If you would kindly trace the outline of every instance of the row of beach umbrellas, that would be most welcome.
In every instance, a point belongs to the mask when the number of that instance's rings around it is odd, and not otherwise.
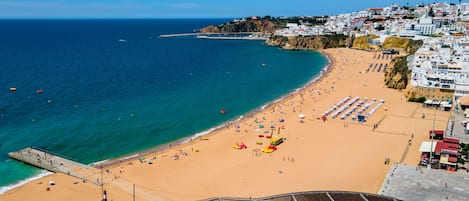
[[[335,119],[338,115],[342,113],[346,110],[356,102],[360,99],[359,98],[358,96],[356,97],[350,101],[348,102],[347,103],[347,104],[332,115],[332,118]]]
[[[358,104],[354,106],[343,115],[341,116],[341,120],[344,120],[354,112],[366,102],[368,101],[368,99],[366,96],[365,99],[364,99],[359,102],[358,103]]]
[[[357,116],[359,116],[364,112],[376,102],[376,99],[374,98],[373,97],[372,101],[371,101],[363,106],[357,113]]]
[[[379,103],[372,109],[371,108],[370,112],[367,113],[366,118],[369,118],[375,111],[376,113],[376,110],[384,104],[384,100],[382,98]]]
[[[344,104],[349,101],[351,97],[349,96],[348,96],[344,98],[340,101],[336,103],[336,104],[329,108],[330,109],[321,115],[323,116],[327,116],[338,108],[339,108]]]

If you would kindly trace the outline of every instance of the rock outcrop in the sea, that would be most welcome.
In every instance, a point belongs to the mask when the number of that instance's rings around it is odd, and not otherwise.
[[[390,67],[386,70],[385,75],[385,85],[389,88],[397,89],[401,90],[406,88],[411,76],[411,72],[408,68],[407,63],[407,56],[403,56],[405,57],[397,57],[392,60],[390,64]]]
[[[293,36],[289,37],[279,36],[273,36],[266,41],[266,45],[277,46],[286,50],[312,50],[332,48],[343,47],[348,47],[352,44],[353,38],[340,34],[330,35],[306,36]]]
[[[230,33],[251,32],[274,33],[274,32],[278,27],[272,22],[268,20],[256,19],[249,19],[251,20],[246,20],[234,22],[227,22],[227,23],[216,26],[211,25],[203,28],[199,31],[202,33]]]

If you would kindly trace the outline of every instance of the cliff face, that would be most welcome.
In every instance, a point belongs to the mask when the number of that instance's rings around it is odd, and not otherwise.
[[[274,32],[276,28],[276,27],[274,23],[268,20],[248,20],[244,21],[234,22],[230,22],[214,27],[216,26],[209,26],[201,29],[200,32],[203,33],[228,33],[249,32],[275,33]]]
[[[418,40],[414,40],[406,38],[391,37],[387,37],[384,42],[383,44],[383,48],[401,49],[402,50],[410,54],[413,54],[422,46],[423,42],[424,41]]]
[[[401,90],[406,89],[405,93],[406,97],[412,97],[416,95],[411,89],[407,87],[410,79],[411,79],[411,71],[407,65],[407,56],[404,57],[398,57],[394,58],[390,64],[390,66],[385,74],[385,83],[388,88],[392,88]],[[423,41],[419,40],[414,40],[403,38],[387,37],[383,45],[383,48],[390,48],[401,49],[409,54],[413,54],[423,45]]]
[[[385,85],[389,88],[397,89],[401,90],[406,88],[411,76],[411,71],[408,69],[407,64],[407,56],[403,57],[400,57],[394,58],[390,64],[390,66],[385,73]]]
[[[353,43],[352,47],[356,49],[365,49],[370,48],[370,45],[368,43],[368,37],[366,36],[361,36],[354,39]]]
[[[283,49],[290,50],[306,50],[321,49],[341,47],[348,47],[351,43],[352,39],[344,35],[322,35],[318,36],[295,36],[289,37],[277,36],[273,36],[268,40],[266,41],[266,45],[277,46]]]

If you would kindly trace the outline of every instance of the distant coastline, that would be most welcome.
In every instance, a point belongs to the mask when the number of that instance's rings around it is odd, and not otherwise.
[[[217,33],[206,33],[198,32],[195,32],[191,33],[182,33],[164,34],[158,36],[161,38],[166,38],[179,37],[190,36],[194,36],[209,35],[207,36],[214,35],[242,35],[257,34],[261,34],[258,32],[235,32]]]

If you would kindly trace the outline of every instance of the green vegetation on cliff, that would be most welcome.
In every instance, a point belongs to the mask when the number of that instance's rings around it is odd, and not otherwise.
[[[276,25],[272,22],[268,20],[244,20],[246,21],[228,22],[227,23],[217,26],[213,26],[211,25],[201,29],[200,32],[205,33],[229,33],[250,32],[255,32],[272,33],[277,29]]]
[[[212,25],[205,27],[200,30],[201,33],[230,33],[249,32],[253,32],[274,33],[274,31],[278,29],[285,28],[287,23],[295,23],[300,24],[302,23],[310,26],[319,25],[323,24],[327,22],[328,16],[323,16],[295,17],[281,18],[277,18],[269,16],[265,16],[263,17],[250,17],[240,20],[227,22],[223,24],[216,26]]]

